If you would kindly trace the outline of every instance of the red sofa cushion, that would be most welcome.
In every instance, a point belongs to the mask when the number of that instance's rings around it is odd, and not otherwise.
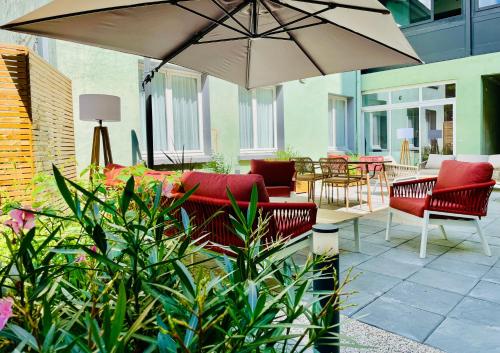
[[[490,163],[486,162],[473,163],[469,162],[462,162],[454,160],[446,160],[442,162],[434,190],[480,183],[489,182],[491,179],[493,171],[493,167]]]
[[[290,187],[286,186],[266,186],[266,189],[270,197],[290,197],[291,189]]]
[[[295,162],[291,161],[275,161],[255,160],[251,160],[250,165],[250,174],[258,174],[263,176],[266,187],[277,186],[285,186],[289,187],[292,185],[293,179],[295,172]]]
[[[426,199],[424,198],[416,198],[394,197],[390,197],[390,207],[419,217],[423,217]]]
[[[269,202],[269,196],[266,190],[263,177],[260,175],[255,175],[249,174],[245,175],[227,174],[222,174],[199,172],[192,171],[184,173],[181,179],[182,187],[184,191],[189,191],[199,183],[198,189],[194,192],[195,195],[220,199],[228,199],[226,189],[228,187],[237,201],[250,201],[253,185],[256,184],[258,192],[258,202]]]

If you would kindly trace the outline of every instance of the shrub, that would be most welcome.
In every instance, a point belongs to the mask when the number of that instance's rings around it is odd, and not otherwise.
[[[318,338],[330,338],[331,318],[339,304],[339,293],[313,293],[311,282],[319,276],[312,271],[323,259],[308,257],[304,265],[297,266],[291,256],[306,246],[304,242],[290,244],[280,239],[268,246],[262,246],[269,221],[258,212],[255,187],[247,214],[243,214],[230,194],[234,209],[232,220],[235,235],[244,241],[243,248],[230,248],[238,255],[233,258],[205,251],[206,240],[193,241],[190,236],[195,230],[182,206],[189,193],[179,200],[172,201],[162,198],[162,182],[139,191],[132,176],[119,191],[106,189],[99,184],[88,189],[65,178],[54,168],[55,181],[67,208],[67,212],[47,213],[40,211],[25,211],[37,215],[36,227],[5,228],[1,231],[9,252],[0,269],[0,286],[4,300],[1,305],[9,315],[8,306],[12,305],[13,315],[0,333],[0,351],[89,353],[150,352],[302,352]],[[322,310],[317,310],[318,296],[331,302]],[[295,324],[299,317],[304,318],[307,324]]]

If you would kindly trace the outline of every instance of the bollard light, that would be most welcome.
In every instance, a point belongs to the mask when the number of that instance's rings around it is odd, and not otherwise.
[[[314,291],[334,292],[338,289],[339,263],[339,241],[338,234],[339,228],[333,224],[317,224],[312,227],[313,232],[312,241],[312,251],[314,255],[323,259],[323,261],[315,266],[315,273],[321,274],[320,278],[316,278],[313,282]],[[322,353],[340,353],[339,339],[318,339],[314,344],[315,352]],[[330,332],[333,337],[339,337],[340,331],[340,314],[337,307],[331,323],[333,327]],[[328,303],[328,297],[320,300],[321,309]],[[335,343],[338,345],[332,346],[331,343]]]

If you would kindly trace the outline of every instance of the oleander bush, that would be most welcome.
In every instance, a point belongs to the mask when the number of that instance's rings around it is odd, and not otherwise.
[[[310,257],[299,267],[291,257],[305,246],[304,242],[292,243],[277,241],[270,246],[261,246],[261,239],[265,237],[269,220],[258,211],[255,189],[247,212],[242,212],[230,194],[234,209],[232,224],[235,235],[244,241],[244,248],[230,248],[236,256],[232,257],[208,252],[203,239],[195,241],[190,236],[195,230],[182,206],[192,191],[176,201],[165,196],[163,182],[139,185],[132,175],[119,188],[105,188],[98,177],[85,185],[66,179],[54,168],[54,182],[64,202],[63,210],[56,211],[50,208],[6,210],[5,223],[0,229],[5,248],[0,259],[0,352],[62,352],[81,353],[158,352],[162,353],[187,352],[302,352],[311,347],[318,338],[335,340],[329,332],[343,286],[336,292],[314,293],[311,284],[319,275],[312,270],[324,259]],[[330,301],[323,309],[317,307],[320,299]]]

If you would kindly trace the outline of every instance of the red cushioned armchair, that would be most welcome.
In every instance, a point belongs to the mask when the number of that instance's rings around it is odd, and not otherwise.
[[[262,175],[269,196],[274,197],[289,197],[291,192],[295,189],[295,183],[294,179],[295,171],[295,161],[277,161],[255,160],[251,160],[250,165],[250,174],[255,174]]]
[[[476,228],[486,255],[491,257],[491,252],[486,238],[483,233],[478,221],[481,217],[486,216],[489,197],[496,182],[491,179],[493,168],[490,163],[471,163],[449,160],[443,162],[438,177],[394,183],[390,191],[390,206],[388,216],[386,232],[386,240],[390,240],[390,230],[393,213],[397,213],[422,219],[423,225],[421,237],[420,254],[421,259],[426,257],[427,236],[429,223],[439,225],[442,233],[446,240],[445,224],[470,224]]]
[[[211,243],[209,246],[211,250],[232,255],[233,253],[226,248],[230,245],[243,246],[242,242],[232,231],[230,219],[230,215],[234,216],[232,207],[226,193],[226,186],[230,189],[239,206],[245,212],[248,207],[253,185],[257,185],[258,195],[258,208],[271,217],[268,236],[271,241],[279,237],[294,238],[309,232],[316,221],[317,206],[313,203],[270,203],[262,175],[227,175],[198,172],[187,172],[182,176],[180,192],[174,194],[173,198],[181,198],[185,192],[199,185],[194,194],[189,197],[182,206],[187,212],[191,218],[192,226],[201,227],[201,231],[195,231],[192,236],[196,239],[202,237],[203,242],[207,241]],[[219,211],[223,211],[212,219],[213,215]]]

